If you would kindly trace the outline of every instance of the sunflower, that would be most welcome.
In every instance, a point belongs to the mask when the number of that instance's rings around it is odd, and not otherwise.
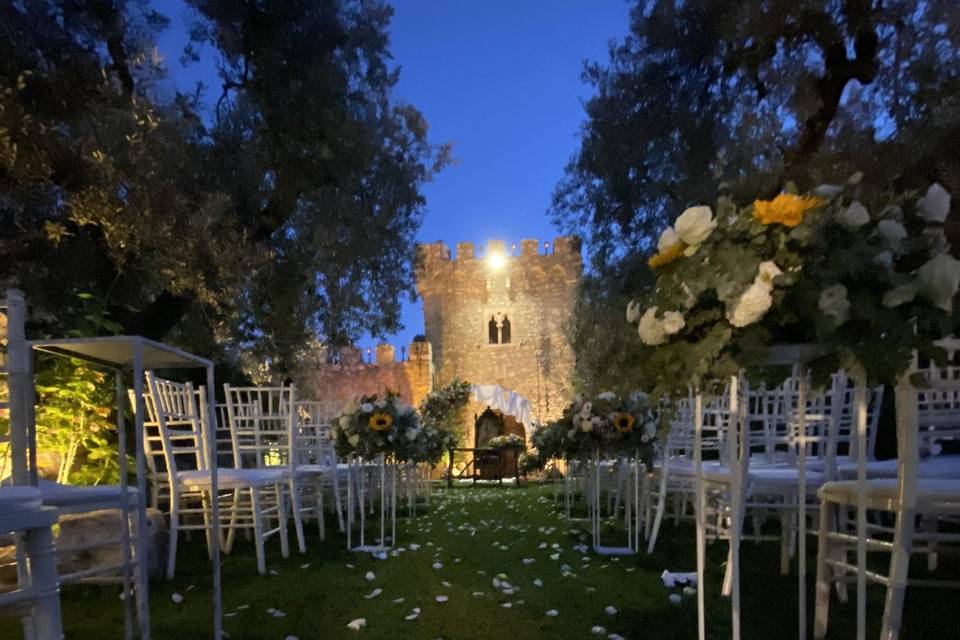
[[[677,242],[648,259],[648,264],[650,268],[657,268],[671,262],[680,256],[685,250],[687,246],[684,242]]]
[[[813,196],[801,196],[785,193],[781,193],[772,200],[755,200],[754,205],[754,217],[764,225],[774,224],[778,223],[788,227],[796,227],[801,223],[808,211],[822,205],[826,200]]]
[[[632,431],[635,421],[634,417],[630,414],[625,412],[622,412],[615,415],[613,419],[613,426],[621,433],[627,433]]]
[[[369,423],[371,430],[376,431],[383,431],[389,429],[393,422],[393,417],[387,413],[381,412],[375,412],[370,416]]]

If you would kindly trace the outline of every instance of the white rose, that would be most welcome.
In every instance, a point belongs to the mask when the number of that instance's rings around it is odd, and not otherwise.
[[[658,241],[658,251],[662,253],[668,250],[680,242],[681,239],[674,227],[670,226],[663,231]]]
[[[655,306],[648,309],[641,318],[639,323],[638,332],[642,342],[646,345],[651,346],[655,346],[663,344],[667,341],[667,335],[662,323],[656,317],[657,307]]]
[[[692,254],[711,234],[717,225],[713,217],[712,210],[707,206],[695,206],[687,209],[675,220],[675,230],[680,239],[693,250],[688,255]]]
[[[782,274],[781,269],[772,261],[763,261],[758,268],[758,273],[755,279],[755,282],[761,282],[771,287],[772,287],[774,278]]]
[[[916,285],[912,284],[898,286],[886,292],[883,299],[883,305],[889,308],[892,308],[912,301],[916,295]]]
[[[341,428],[345,429],[349,427],[350,421],[350,415],[342,415],[339,419],[339,424]]]
[[[906,230],[900,222],[890,219],[883,219],[877,225],[877,231],[893,248],[898,248],[900,244],[908,235]]]
[[[727,318],[734,327],[744,327],[754,323],[763,317],[772,305],[771,287],[761,281],[755,281],[732,306],[727,308]]]
[[[611,391],[607,391],[597,395],[598,399],[606,401],[611,401],[616,399],[616,395]]]
[[[370,403],[363,403],[360,407],[361,411],[365,413],[372,413],[374,410],[374,406]]]
[[[837,325],[841,325],[849,320],[851,306],[847,296],[848,292],[845,286],[841,284],[837,284],[824,289],[821,293],[818,304],[819,309],[826,315],[831,317],[836,321]]]
[[[406,430],[405,435],[406,439],[410,442],[415,441],[418,436],[420,432],[420,428],[412,428]]]
[[[626,311],[626,319],[628,323],[633,323],[639,318],[640,314],[640,303],[636,301],[632,301],[628,303]]]
[[[590,401],[586,401],[581,408],[581,416],[585,417],[589,417],[592,410],[592,404]]]
[[[873,262],[878,265],[884,267],[888,269],[892,268],[893,264],[893,256],[892,252],[888,251],[883,251],[875,256],[873,259]]]
[[[354,434],[348,437],[348,443],[352,446],[357,446],[360,440],[360,435],[358,434]]]
[[[858,201],[854,201],[845,209],[838,212],[837,217],[838,222],[842,225],[849,228],[854,229],[858,228],[870,221],[870,215],[866,208]]]
[[[960,262],[947,254],[939,254],[918,269],[917,275],[918,293],[939,308],[949,313],[952,311],[952,299],[960,286]]]
[[[582,420],[580,423],[580,429],[584,432],[591,432],[593,429],[593,423],[589,420]]]
[[[939,183],[935,183],[928,188],[926,195],[918,200],[917,204],[919,215],[925,220],[929,222],[934,222],[943,223],[949,214],[951,202],[951,195]]]
[[[661,324],[665,333],[668,335],[672,335],[677,333],[683,329],[685,325],[685,321],[681,312],[669,311],[664,313],[664,318]]]

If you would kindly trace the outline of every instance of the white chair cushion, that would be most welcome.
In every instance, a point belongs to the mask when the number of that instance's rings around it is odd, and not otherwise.
[[[0,516],[35,510],[39,509],[42,505],[42,494],[38,488],[30,486],[0,486]]]
[[[920,510],[928,509],[937,503],[949,501],[953,502],[960,501],[960,479],[941,479],[919,478],[917,484],[917,505]],[[894,478],[879,478],[866,481],[866,492],[870,508],[893,510],[897,508],[898,494],[898,480]],[[837,481],[825,483],[817,493],[822,500],[828,500],[835,503],[853,505],[857,502],[858,486],[857,481]]]
[[[61,508],[72,508],[81,506],[85,504],[98,504],[111,503],[120,505],[122,498],[121,488],[117,485],[103,485],[89,486],[67,485],[45,480],[40,480],[39,485],[44,504],[50,506]],[[135,487],[127,487],[128,500],[135,501],[137,491]]]
[[[281,483],[284,478],[284,471],[280,469],[250,469],[218,468],[218,488],[228,489],[250,487],[258,487]],[[177,476],[181,485],[190,488],[208,488],[211,483],[211,472],[207,470],[199,471],[189,471],[179,472]]]

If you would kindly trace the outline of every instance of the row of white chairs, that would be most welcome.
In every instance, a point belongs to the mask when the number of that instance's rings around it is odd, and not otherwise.
[[[231,552],[238,532],[252,533],[259,573],[266,573],[264,543],[273,536],[279,538],[282,556],[289,556],[287,521],[292,521],[300,553],[306,551],[305,520],[316,519],[321,541],[326,536],[324,493],[332,495],[339,522],[343,522],[341,482],[344,467],[337,462],[329,431],[330,409],[319,403],[297,401],[295,387],[224,387],[226,402],[213,413],[226,418],[226,424],[211,424],[205,389],[156,377],[148,371],[145,404],[147,411],[145,445],[152,488],[152,504],[168,506],[170,527],[170,548],[167,567],[168,578],[175,574],[177,543],[180,531],[203,530],[208,537],[213,534],[210,520],[212,500],[219,500],[224,551]],[[217,432],[228,436],[219,438],[218,461],[210,461],[205,433],[217,438]],[[211,495],[212,470],[216,465],[219,485],[218,496]]]
[[[700,447],[703,494],[701,521],[707,539],[725,538],[732,542],[722,592],[738,600],[735,581],[741,540],[781,540],[781,572],[786,573],[799,545],[798,572],[802,583],[805,578],[805,532],[816,532],[819,540],[815,635],[825,635],[831,583],[842,599],[846,597],[845,582],[871,580],[889,587],[884,623],[885,638],[894,638],[900,624],[905,576],[893,580],[893,567],[904,565],[911,552],[927,553],[931,570],[943,545],[960,541],[960,537],[943,530],[944,518],[956,519],[960,497],[960,456],[922,456],[938,450],[941,442],[960,438],[960,391],[942,383],[957,384],[957,368],[926,367],[928,377],[941,383],[939,387],[897,397],[898,411],[913,411],[915,437],[899,443],[901,460],[876,461],[873,454],[883,394],[882,388],[867,389],[840,373],[833,376],[831,387],[820,393],[810,393],[797,374],[775,389],[750,389],[745,380],[737,380],[735,397],[728,386],[707,401],[700,400]],[[687,516],[687,505],[695,505],[697,481],[694,459],[696,403],[692,397],[678,403],[661,460],[656,466],[645,519],[649,552],[654,549],[670,500],[674,505],[676,519]],[[908,529],[909,549],[894,549],[894,528],[887,525],[882,512],[897,512],[904,456],[918,458],[916,514],[921,516],[918,530],[902,516],[901,536]],[[845,556],[857,547],[893,553],[891,575],[862,571]],[[867,531],[857,531],[849,515],[859,504],[870,513]],[[780,536],[764,536],[764,524],[771,515],[780,520]],[[913,585],[944,586],[944,581],[910,581]],[[804,591],[799,594],[801,615],[805,612]],[[739,615],[735,613],[735,638],[738,634]],[[804,618],[800,619],[801,637],[805,637]],[[746,523],[754,524],[749,534],[744,533]]]

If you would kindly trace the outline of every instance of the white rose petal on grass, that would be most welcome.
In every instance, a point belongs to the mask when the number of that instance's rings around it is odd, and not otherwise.
[[[365,618],[360,618],[353,620],[347,624],[347,628],[348,628],[354,631],[359,631],[367,625],[367,622]]]
[[[917,203],[918,212],[921,217],[928,222],[934,222],[941,223],[945,222],[950,210],[951,200],[951,195],[940,184],[935,183],[928,188],[925,196],[919,199]]]
[[[844,324],[849,320],[851,305],[847,297],[848,293],[847,288],[841,284],[835,284],[821,291],[818,303],[819,309],[826,315],[832,318],[838,326]]]
[[[603,627],[598,625],[597,626],[593,626],[591,629],[591,633],[595,635],[605,635],[607,630]]]
[[[846,208],[837,213],[837,220],[843,226],[852,229],[857,229],[870,221],[870,217],[869,213],[864,205],[858,201],[854,201]]]
[[[927,300],[932,304],[948,313],[952,312],[952,301],[960,286],[960,261],[946,254],[939,254],[919,268],[917,275],[917,291],[919,295]]]
[[[691,596],[696,594],[696,588],[689,586],[687,586],[682,589],[683,594],[686,595]]]
[[[404,602],[405,600],[405,598],[401,597],[399,597],[394,599],[391,601],[395,604],[399,604]]]
[[[443,567],[442,563],[438,562],[434,562],[432,565],[432,568],[436,570],[440,569]]]
[[[528,565],[534,563],[536,559],[532,558],[525,558],[521,561],[524,565]]]
[[[434,599],[439,603],[443,603],[448,601],[448,596],[444,595],[439,595]]]
[[[711,234],[717,225],[709,206],[696,206],[686,209],[675,221],[674,227],[679,238],[689,247],[687,255],[692,255],[696,250]]]
[[[179,604],[183,602],[184,598],[180,593],[174,593],[170,596],[173,603]]]
[[[546,610],[545,615],[548,617],[557,617],[559,612],[555,609],[552,609],[547,611]]]
[[[615,607],[611,606],[607,606],[604,610],[608,615],[616,615],[618,611]]]
[[[382,588],[375,588],[372,592],[364,596],[367,599],[371,599],[378,596],[382,593]]]
[[[543,582],[541,579],[537,578],[535,580],[534,578],[533,584],[537,587],[541,587],[543,586]]]
[[[501,605],[502,608],[512,608],[512,603],[510,602],[506,602]]]
[[[365,575],[365,579],[368,581],[374,581],[376,578],[375,574],[371,571],[368,571]]]
[[[411,613],[406,616],[405,615],[405,620],[410,621],[417,619],[419,615],[419,613]]]
[[[682,596],[679,594],[673,593],[675,594],[670,594],[668,598],[670,602],[674,604],[678,604],[682,602]]]

